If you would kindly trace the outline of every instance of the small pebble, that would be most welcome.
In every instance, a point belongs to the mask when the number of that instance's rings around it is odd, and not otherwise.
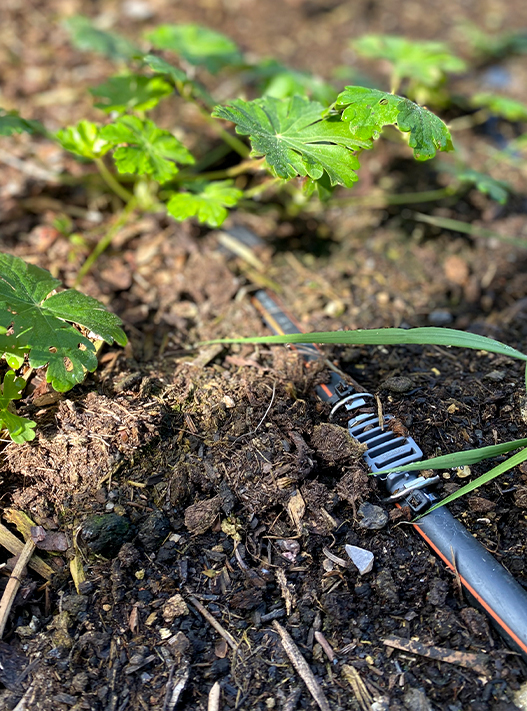
[[[414,388],[414,384],[411,379],[405,376],[394,376],[386,379],[382,384],[382,388],[389,391],[396,393],[404,393],[409,391]]]
[[[428,315],[428,319],[430,323],[434,326],[444,326],[452,323],[453,319],[453,315],[447,310],[438,309],[433,311]]]
[[[371,571],[373,567],[374,556],[371,552],[356,546],[345,544],[345,551],[359,571],[360,575],[363,575]]]
[[[381,507],[365,502],[358,508],[358,514],[364,518],[359,524],[359,527],[370,530],[378,530],[383,528],[388,523],[389,517],[388,515]]]

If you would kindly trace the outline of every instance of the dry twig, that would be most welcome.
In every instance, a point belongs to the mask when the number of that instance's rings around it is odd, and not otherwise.
[[[283,647],[291,662],[305,683],[309,691],[322,711],[330,711],[329,704],[312,671],[288,632],[274,619],[273,626],[277,631],[280,636]]]
[[[314,632],[314,634],[316,640],[320,645],[332,663],[338,660],[333,649],[326,639],[322,632],[318,630]]]
[[[236,651],[239,645],[239,643],[206,609],[197,599],[192,596],[188,596],[191,603],[220,634],[227,642],[232,649]]]
[[[0,545],[7,549],[11,553],[14,555],[19,555],[22,551],[24,547],[24,543],[13,534],[10,530],[0,523]],[[29,567],[31,568],[45,579],[50,580],[55,571],[39,557],[39,556],[34,555],[29,562]]]
[[[10,577],[7,583],[4,593],[0,602],[0,639],[2,637],[13,602],[21,583],[21,579],[24,573],[25,568],[34,552],[36,545],[30,537],[26,542]]]

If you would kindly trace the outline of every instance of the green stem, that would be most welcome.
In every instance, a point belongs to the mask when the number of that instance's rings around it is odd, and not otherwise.
[[[248,158],[251,149],[248,146],[235,136],[222,129],[216,120],[204,109],[198,106],[200,113],[206,121],[226,144],[230,146],[232,150],[239,154],[243,159]]]
[[[480,109],[472,114],[462,116],[453,119],[449,122],[448,127],[451,132],[469,129],[484,123],[489,118],[490,114],[486,109]]]
[[[412,218],[417,221],[426,223],[446,229],[463,233],[476,237],[492,238],[504,242],[523,248],[527,248],[527,240],[522,240],[508,237],[494,231],[472,225],[468,223],[450,218],[439,217],[418,213],[413,213]]]
[[[95,158],[95,163],[102,178],[114,193],[120,197],[127,204],[134,196],[120,184],[111,172],[107,168],[102,158]]]
[[[456,192],[452,187],[448,187],[440,189],[408,193],[371,195],[362,197],[338,198],[332,199],[330,203],[342,206],[377,206],[382,207],[386,205],[395,205],[411,203],[433,202],[444,198],[453,196]]]
[[[278,177],[274,177],[266,180],[250,189],[244,191],[244,199],[250,199],[259,195],[272,187],[281,183],[283,179]]]
[[[233,167],[222,170],[212,171],[195,174],[182,171],[172,179],[172,182],[183,183],[198,180],[217,180],[233,178],[245,173],[259,171],[263,166],[264,158],[245,160]]]
[[[137,200],[133,195],[123,209],[115,223],[111,226],[106,234],[97,244],[80,269],[75,280],[74,286],[78,287],[84,277],[91,269],[93,265],[98,258],[110,245],[116,235],[128,220],[137,205]]]

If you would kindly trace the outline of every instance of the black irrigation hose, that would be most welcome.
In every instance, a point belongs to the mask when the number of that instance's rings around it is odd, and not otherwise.
[[[493,556],[468,531],[444,506],[424,515],[412,524],[415,530],[430,546],[461,583],[470,601],[488,614],[493,625],[510,646],[527,662],[527,592]],[[390,428],[374,427],[372,422],[378,422],[377,414],[373,418],[364,411],[370,394],[362,392],[356,382],[353,388],[335,372],[331,372],[330,383],[316,387],[317,393],[321,399],[334,404],[332,413],[342,406],[351,416],[348,422],[348,429],[352,435],[367,445],[365,459],[373,473],[383,468],[400,466],[421,459],[423,453],[412,438],[397,436]],[[438,500],[430,489],[430,483],[438,479],[426,480],[416,472],[400,472],[396,474],[380,476],[389,494],[388,500],[407,504],[414,514],[420,514]],[[253,303],[270,329],[277,334],[283,335],[302,332],[295,320],[287,313],[274,294],[260,289],[252,298]],[[320,358],[320,352],[314,344],[296,347],[307,362]],[[243,235],[237,232],[235,237],[243,240]]]

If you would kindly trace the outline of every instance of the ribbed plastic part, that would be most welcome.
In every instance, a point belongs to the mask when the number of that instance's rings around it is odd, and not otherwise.
[[[423,452],[412,437],[400,437],[388,427],[392,416],[384,415],[384,426],[380,428],[378,416],[373,414],[361,414],[349,421],[348,426],[349,433],[361,443],[366,444],[368,449],[364,455],[364,460],[373,472],[388,468],[403,466],[411,462],[417,461],[423,457]]]

